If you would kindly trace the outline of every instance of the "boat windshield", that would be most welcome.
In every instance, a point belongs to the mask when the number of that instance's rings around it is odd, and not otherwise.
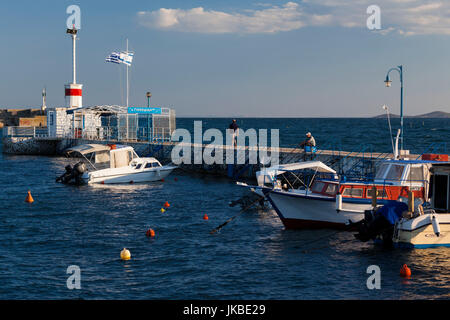
[[[316,181],[315,181],[312,186],[311,189],[312,192],[317,193],[321,193],[325,185],[325,183],[324,182]]]
[[[400,165],[391,165],[391,166],[388,173],[386,177],[387,180],[399,180],[401,179],[403,174],[404,166]]]
[[[375,180],[383,180],[389,168],[389,164],[382,164],[378,170],[375,177]]]
[[[375,179],[376,180],[380,180],[397,181],[401,179],[403,175],[403,172],[405,167],[403,165],[393,164],[382,164],[376,174]]]
[[[410,169],[410,171],[408,179],[410,181],[420,182],[424,181],[424,171],[423,167],[414,167],[413,165]]]

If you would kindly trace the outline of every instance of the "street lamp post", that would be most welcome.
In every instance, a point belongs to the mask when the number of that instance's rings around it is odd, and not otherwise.
[[[151,92],[147,92],[146,95],[148,102],[148,107],[150,107],[150,99],[152,95]]]
[[[392,82],[389,77],[390,72],[395,70],[399,73],[400,77],[400,82],[401,86],[400,93],[400,115],[401,135],[401,139],[400,137],[401,144],[401,148],[403,151],[403,69],[401,64],[400,66],[389,69],[387,73],[385,83],[386,87],[390,87],[392,83]]]
[[[150,140],[150,114],[148,114],[147,117],[147,131],[148,129],[147,138],[149,142]],[[147,105],[149,109],[150,107],[150,99],[152,95],[151,92],[147,92],[146,95],[148,101]]]

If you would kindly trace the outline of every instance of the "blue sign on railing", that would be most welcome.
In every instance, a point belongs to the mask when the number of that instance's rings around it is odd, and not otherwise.
[[[162,109],[157,107],[128,107],[128,113],[131,114],[160,114],[162,113]]]

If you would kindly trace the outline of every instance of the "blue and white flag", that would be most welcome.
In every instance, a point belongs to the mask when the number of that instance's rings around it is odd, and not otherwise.
[[[130,52],[120,52],[120,58],[121,62],[129,66],[131,66],[132,61],[134,56],[134,53]]]
[[[121,63],[120,54],[116,52],[114,52],[110,54],[105,60],[106,62],[110,62],[114,63],[119,64]]]
[[[134,53],[128,52],[123,52],[117,53],[119,52],[113,52],[107,57],[105,61],[114,63],[119,64],[121,63],[131,66],[132,61],[133,59]]]

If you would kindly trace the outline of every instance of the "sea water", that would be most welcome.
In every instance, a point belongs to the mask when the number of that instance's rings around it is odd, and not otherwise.
[[[55,177],[62,173],[68,160],[62,157],[16,156],[1,154],[0,159],[0,206],[0,299],[423,299],[448,299],[450,295],[450,248],[405,250],[380,248],[370,242],[362,243],[355,239],[352,233],[329,230],[301,231],[285,230],[273,211],[252,209],[242,214],[214,235],[208,234],[211,230],[239,212],[239,207],[229,207],[229,202],[239,198],[246,192],[228,179],[176,171],[163,182],[127,185],[69,186],[55,183]],[[346,151],[358,151],[365,143],[376,152],[390,152],[392,148],[386,120],[362,119],[254,119],[238,119],[238,125],[243,129],[253,128],[280,129],[280,146],[295,146],[309,130],[316,139],[319,148],[330,149],[331,145]],[[405,119],[404,146],[413,153],[431,152],[430,144],[450,143],[450,119]],[[211,128],[226,129],[232,119],[190,119],[177,119],[177,128],[193,129],[193,120],[202,120],[204,129]],[[366,268],[376,264],[381,270],[381,289],[369,290],[366,283],[369,275]],[[67,268],[72,265],[79,266],[81,289],[67,289]],[[406,281],[398,275],[402,264],[407,264],[412,270],[412,278]],[[120,251],[125,247],[130,250],[132,258],[127,261],[120,260]],[[29,189],[35,201],[31,204],[23,202]],[[145,234],[148,228],[155,229],[156,237],[149,239]],[[164,214],[159,211],[167,200],[171,207]],[[393,127],[398,127],[398,120],[393,118]],[[202,220],[205,213],[210,220]]]

